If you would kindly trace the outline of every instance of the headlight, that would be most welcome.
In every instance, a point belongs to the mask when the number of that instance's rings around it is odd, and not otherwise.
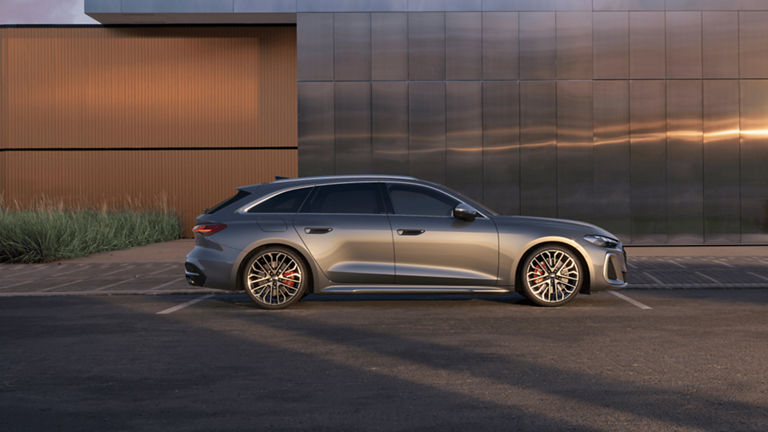
[[[584,239],[593,244],[600,247],[613,248],[617,247],[620,242],[616,239],[600,235],[585,235]]]

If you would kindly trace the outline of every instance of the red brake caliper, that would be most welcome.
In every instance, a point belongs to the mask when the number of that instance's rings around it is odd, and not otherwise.
[[[285,282],[285,285],[287,285],[291,287],[294,287],[295,285],[295,281],[289,278],[295,273],[293,271],[289,271],[284,273],[283,272],[283,277],[287,278],[289,280]]]
[[[544,271],[543,264],[539,264],[534,272],[535,275],[539,276],[536,280],[535,278],[535,283],[538,284],[542,282],[543,280]]]

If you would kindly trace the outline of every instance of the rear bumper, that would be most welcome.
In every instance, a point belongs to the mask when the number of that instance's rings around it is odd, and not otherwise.
[[[232,277],[234,263],[236,255],[235,251],[220,250],[204,247],[198,245],[187,255],[185,265],[185,272],[186,280],[190,285],[236,291],[239,290],[235,281]]]

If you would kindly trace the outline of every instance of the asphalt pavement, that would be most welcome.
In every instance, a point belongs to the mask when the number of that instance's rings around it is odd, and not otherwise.
[[[58,430],[67,431],[96,430],[408,430],[763,431],[768,430],[768,343],[768,248],[664,248],[655,255],[647,249],[629,250],[629,289],[580,296],[563,308],[537,308],[519,295],[379,296],[311,295],[285,311],[266,311],[256,308],[245,294],[189,287],[183,280],[183,257],[192,245],[184,240],[66,261],[31,265],[0,265],[0,431]]]
[[[4,431],[57,430],[383,430],[450,430],[721,431],[765,431],[768,424],[768,383],[764,359],[768,356],[768,290],[626,290],[623,294],[648,307],[644,309],[606,292],[583,297],[562,308],[536,308],[518,296],[311,296],[286,311],[266,311],[255,308],[245,295],[189,296],[185,295],[26,297],[0,299],[0,424]]]

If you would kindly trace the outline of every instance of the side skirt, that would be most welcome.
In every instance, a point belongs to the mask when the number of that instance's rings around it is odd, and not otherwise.
[[[512,290],[502,287],[474,286],[442,286],[438,285],[432,286],[413,286],[391,285],[331,285],[321,290],[319,293],[333,293],[344,294],[365,293],[378,294],[395,293],[399,294],[406,293],[421,294],[444,293],[473,293],[477,294],[486,293],[493,294],[508,293]]]

